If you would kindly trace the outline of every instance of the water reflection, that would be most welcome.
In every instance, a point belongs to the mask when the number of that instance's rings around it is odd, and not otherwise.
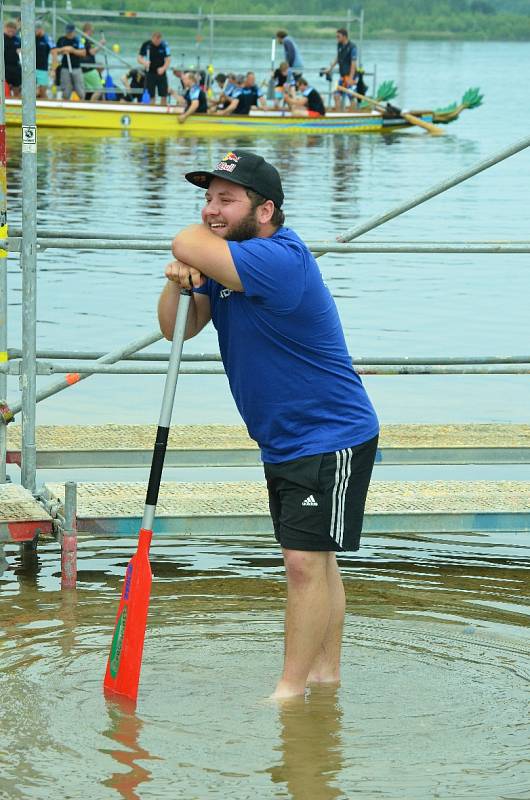
[[[139,786],[144,783],[150,782],[152,772],[137,762],[141,760],[160,760],[140,745],[139,740],[144,723],[127,702],[119,703],[113,701],[106,704],[109,720],[108,727],[102,733],[119,746],[111,749],[102,749],[101,752],[108,754],[121,766],[125,766],[127,771],[116,770],[108,779],[102,781],[102,785],[114,789],[125,800],[140,800],[142,795],[137,792]]]
[[[282,704],[279,709],[279,719],[281,726],[280,742],[275,749],[280,755],[281,763],[267,770],[274,784],[283,784],[292,800],[336,800],[347,796],[336,783],[344,765],[342,729],[342,719],[343,713],[338,697],[338,689],[334,686],[320,686],[312,689],[311,694],[307,699],[301,698]]]

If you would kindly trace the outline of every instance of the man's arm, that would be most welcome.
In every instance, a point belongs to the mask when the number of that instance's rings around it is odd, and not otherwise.
[[[173,336],[176,314],[180,297],[180,286],[172,280],[168,280],[160,296],[158,306],[158,315],[160,330],[166,339],[171,340]],[[209,297],[205,294],[193,293],[190,304],[185,332],[185,340],[190,339],[197,335],[211,319],[211,313]]]
[[[236,96],[236,98],[232,99],[229,105],[225,108],[217,111],[217,115],[227,115],[231,114],[235,112],[239,104],[239,100]]]
[[[186,227],[176,235],[173,241],[172,252],[177,260],[197,270],[204,275],[213,279],[227,288],[237,291],[243,291],[243,287],[238,274],[227,242],[212,232],[203,224]]]
[[[166,57],[164,61],[164,62],[163,66],[158,68],[157,71],[159,75],[161,75],[165,74],[169,66],[171,59],[170,57]]]
[[[188,109],[178,116],[179,122],[184,122],[186,118],[192,114],[198,109],[199,105],[199,100],[192,100]]]

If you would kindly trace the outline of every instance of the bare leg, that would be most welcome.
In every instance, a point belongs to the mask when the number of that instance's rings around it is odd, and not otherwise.
[[[331,606],[328,624],[322,645],[315,658],[309,673],[308,682],[329,683],[340,683],[340,660],[345,611],[345,595],[344,588],[334,552],[328,553],[327,574],[328,594]]]
[[[328,552],[313,552],[282,549],[286,568],[288,593],[285,620],[285,651],[283,672],[271,699],[283,699],[304,694],[309,671],[322,645],[329,624],[331,609],[327,576]]]

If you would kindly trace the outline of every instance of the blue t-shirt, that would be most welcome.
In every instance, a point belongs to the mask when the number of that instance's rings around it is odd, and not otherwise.
[[[217,330],[221,355],[236,404],[251,436],[260,445],[263,462],[275,463],[356,446],[374,437],[379,429],[377,417],[360,379],[353,369],[335,303],[308,248],[292,230],[282,227],[271,237],[228,243],[244,292],[231,291],[210,278],[199,291],[209,295],[213,324]]]

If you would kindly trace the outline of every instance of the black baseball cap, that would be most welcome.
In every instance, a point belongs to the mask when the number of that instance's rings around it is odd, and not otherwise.
[[[276,168],[262,157],[254,153],[246,151],[231,151],[225,155],[212,171],[194,171],[185,174],[185,178],[191,183],[201,188],[208,188],[212,179],[218,177],[253,190],[264,197],[273,201],[276,207],[280,209],[284,200],[284,196],[280,176]]]

